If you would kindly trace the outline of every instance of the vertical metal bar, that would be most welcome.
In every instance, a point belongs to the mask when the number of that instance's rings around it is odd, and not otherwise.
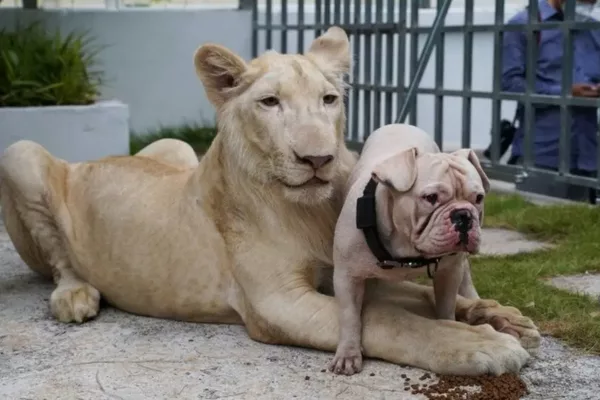
[[[463,47],[463,91],[472,91],[472,66],[473,62],[472,58],[473,52],[473,16],[474,0],[466,0],[465,5],[465,19],[464,21],[465,27]],[[471,147],[471,121],[472,99],[469,95],[463,93],[462,110],[462,129],[461,148],[467,148]]]
[[[325,9],[324,10],[324,23],[328,28],[331,24],[331,0],[323,0]]]
[[[288,15],[288,9],[287,0],[281,0],[281,5],[280,18],[282,27],[281,32],[281,41],[280,45],[281,49],[281,53],[287,53],[287,39],[288,29],[287,27],[288,23],[287,19]]]
[[[379,29],[379,27],[383,21],[383,0],[376,0],[375,19],[375,52],[374,61],[375,59],[374,68],[374,84],[378,86],[382,84],[381,78],[383,65],[382,60],[382,35]],[[380,128],[381,123],[381,93],[380,89],[375,89],[373,94],[374,96],[374,129]]]
[[[350,14],[351,16],[350,11],[351,5],[350,0],[344,0],[343,17],[343,22],[345,25],[349,25],[351,21]]]
[[[350,118],[357,112],[356,107],[353,103],[351,108],[349,94],[344,97],[344,106],[346,115],[346,119],[345,136],[349,139],[351,134],[350,129]],[[350,0],[344,0],[343,13],[343,24],[347,26],[350,24]],[[350,41],[357,40],[356,35],[350,35]],[[346,85],[350,82],[349,76],[346,76],[345,79]],[[336,15],[341,14],[341,12],[336,11]],[[351,66],[352,68],[354,63],[353,62]]]
[[[390,86],[393,84],[394,50],[394,34],[388,32],[386,35],[386,49],[385,53],[386,63],[386,71],[385,84]],[[393,92],[385,92],[384,108],[385,106],[384,115],[384,124],[390,124],[392,121]],[[388,0],[387,2],[386,19],[387,23],[394,23],[394,11],[395,0]],[[404,60],[398,60],[399,62]]]
[[[432,29],[428,36],[422,52],[415,70],[415,74],[408,89],[406,98],[399,113],[398,122],[403,122],[408,115],[410,106],[409,103],[415,100],[417,89],[431,55],[436,42],[439,40],[439,36],[443,28],[444,21],[451,4],[453,0],[444,0],[439,10],[433,23]],[[411,117],[411,124],[413,124]]]
[[[334,17],[333,15],[334,23],[335,25],[339,24],[341,19],[341,0],[334,0]]]
[[[410,80],[409,89],[415,80],[417,71],[419,52],[419,34],[417,30],[419,23],[419,0],[412,0],[410,8],[410,63]],[[410,90],[405,96],[403,107],[407,105],[410,110],[410,116],[409,123],[412,125],[417,125],[417,95],[414,95],[414,99],[410,97]],[[401,110],[398,117],[398,122],[403,122],[405,118]]]
[[[362,56],[365,60],[364,71],[365,82],[369,85],[373,84],[371,65],[373,61],[372,52],[372,35],[368,33],[365,36],[365,50]],[[363,114],[364,122],[364,129],[363,136],[366,141],[371,132],[371,120],[372,106],[371,108],[372,91],[368,89],[363,90],[364,106]],[[372,21],[372,0],[365,0],[365,24],[370,24]]]
[[[305,13],[304,0],[298,0],[298,12],[297,21],[298,25],[297,40],[297,52],[302,53],[304,52],[304,17]]]
[[[272,9],[273,7],[272,0],[266,0],[266,21],[265,25],[266,31],[266,49],[268,50],[272,48]]]
[[[258,27],[257,29],[258,23],[258,0],[252,0],[252,16],[251,14],[252,21],[252,31],[251,35],[252,49],[252,56],[253,58],[258,56]]]
[[[321,35],[322,31],[320,27],[322,23],[322,1],[324,0],[315,0],[315,25],[319,26],[315,30],[315,37],[317,37]]]
[[[571,144],[572,128],[571,107],[566,104],[571,96],[571,92],[573,76],[573,62],[574,62],[572,29],[570,23],[574,21],[575,9],[575,2],[566,2],[565,17],[561,27],[563,35],[563,56],[560,116],[561,126],[559,141],[559,173],[564,174],[569,172],[571,168]]]
[[[502,44],[504,20],[504,0],[495,0],[494,35],[493,85],[492,108],[492,130],[491,153],[491,160],[493,165],[499,162],[500,144],[499,138],[500,132],[501,105],[498,95],[501,91],[502,57]]]
[[[352,102],[353,106],[352,123],[352,141],[358,142],[359,138],[359,114],[365,114],[360,112],[360,90],[354,86],[352,89]],[[352,83],[356,84],[360,83],[361,63],[361,46],[361,35],[357,33],[354,35],[353,50],[353,57],[356,61],[353,66]],[[361,23],[361,0],[354,0],[353,11],[353,23],[356,27]]]
[[[531,94],[535,92],[535,85],[537,62],[537,42],[533,24],[537,24],[539,12],[537,0],[529,0],[529,22],[526,33],[527,43],[526,72],[526,87],[524,101],[524,111],[525,115],[524,128],[524,139],[523,164],[526,170],[531,167],[534,163],[533,147],[534,131],[534,107],[531,101]]]
[[[435,89],[443,89],[444,85],[444,66],[445,38],[444,32],[440,32],[436,45],[435,43],[436,49],[435,80]],[[436,93],[434,104],[434,139],[439,148],[443,150],[443,120],[444,116],[443,109],[443,104],[444,96]],[[437,1],[437,11],[439,12],[442,6],[441,2]]]
[[[406,27],[408,3],[405,1],[399,3],[399,18],[398,22],[399,28],[398,32],[397,55],[398,62],[397,79],[397,86],[398,90],[397,95],[397,101],[396,105],[398,110],[400,109],[400,105],[405,101],[406,67],[406,40],[407,32]],[[398,115],[396,119],[400,119]]]
[[[23,0],[22,3],[22,7],[25,9],[37,9],[38,7],[38,1],[36,0]]]

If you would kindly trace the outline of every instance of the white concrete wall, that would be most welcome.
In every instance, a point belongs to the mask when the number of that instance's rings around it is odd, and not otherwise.
[[[167,10],[141,9],[113,11],[109,10],[58,10],[28,11],[9,9],[3,9],[0,13],[0,27],[11,26],[19,19],[24,22],[42,18],[50,28],[60,27],[61,31],[68,32],[74,29],[80,30],[89,29],[96,42],[105,46],[100,58],[101,66],[106,73],[106,83],[103,88],[103,99],[117,99],[129,105],[131,128],[137,132],[156,128],[160,125],[178,125],[188,122],[214,122],[214,112],[207,100],[202,87],[194,72],[193,55],[197,47],[204,42],[218,42],[232,49],[245,58],[249,58],[251,49],[251,21],[249,12],[233,10],[195,10],[191,9]]]
[[[129,142],[130,134],[128,124],[129,115],[127,105],[117,101],[106,101],[87,106],[29,107],[22,108],[10,107],[0,108],[0,153],[15,142],[22,140],[31,140],[43,146],[53,155],[69,162],[78,162],[97,159],[109,156],[129,154]]]

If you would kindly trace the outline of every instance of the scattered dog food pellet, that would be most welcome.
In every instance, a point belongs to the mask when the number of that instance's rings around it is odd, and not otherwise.
[[[308,381],[309,379],[310,381],[310,377],[309,376],[305,376],[305,378],[304,379]]]
[[[406,374],[401,374],[401,378],[407,378]]]
[[[323,369],[319,372],[323,373],[326,372],[326,369]]]
[[[428,373],[426,373],[419,378],[420,380],[431,379],[431,375]]]
[[[370,373],[370,376],[375,376],[375,373]]]
[[[528,393],[527,387],[518,375],[512,374],[505,374],[497,377],[491,376],[465,377],[466,376],[440,376],[437,383],[426,385],[411,385],[411,394],[421,394],[425,395],[427,399],[462,400],[519,400]],[[479,391],[468,390],[467,387],[481,388]]]

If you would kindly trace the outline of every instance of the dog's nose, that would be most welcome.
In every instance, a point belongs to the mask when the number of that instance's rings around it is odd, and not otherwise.
[[[454,224],[456,230],[462,233],[468,232],[472,228],[472,224],[473,220],[470,211],[466,209],[456,209],[451,212],[450,217],[451,222]]]
[[[297,154],[296,155],[297,158],[300,162],[311,165],[314,169],[318,169],[322,167],[333,160],[335,158],[331,155],[319,156],[301,156]]]

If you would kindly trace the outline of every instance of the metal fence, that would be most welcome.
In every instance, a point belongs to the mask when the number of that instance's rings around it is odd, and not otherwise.
[[[550,185],[565,184],[600,189],[600,178],[575,175],[570,172],[571,145],[571,108],[576,105],[598,108],[600,102],[597,98],[572,97],[570,89],[573,78],[573,32],[600,28],[600,22],[575,22],[575,1],[566,1],[564,21],[538,21],[538,0],[529,0],[529,23],[505,25],[505,0],[496,0],[494,24],[473,24],[474,0],[464,0],[464,24],[460,26],[447,26],[444,22],[452,1],[440,0],[436,1],[437,14],[431,27],[419,26],[419,12],[410,12],[424,5],[421,0],[319,0],[309,1],[299,0],[292,6],[285,0],[268,0],[259,7],[257,0],[241,0],[241,8],[252,8],[253,22],[252,42],[254,57],[269,47],[284,52],[303,52],[310,41],[332,25],[343,27],[350,37],[354,61],[353,70],[349,80],[351,87],[347,101],[348,118],[347,127],[347,139],[350,145],[359,148],[368,134],[381,125],[396,122],[417,123],[417,94],[428,94],[436,97],[431,117],[435,120],[433,135],[438,145],[442,146],[444,131],[443,118],[445,97],[458,97],[462,99],[462,147],[471,147],[471,99],[490,99],[492,117],[490,158],[482,160],[487,173],[492,178],[520,182],[542,180]],[[537,57],[536,32],[547,29],[559,29],[563,36],[562,93],[557,96],[535,94],[535,85]],[[536,108],[542,105],[559,107],[561,115],[559,165],[556,171],[535,167],[533,128]],[[502,100],[518,101],[524,106],[524,151],[522,165],[509,165],[499,162],[501,106]],[[527,38],[526,89],[524,93],[503,92],[501,85],[502,63],[502,41],[504,32],[522,30]],[[472,90],[473,38],[475,32],[488,32],[493,34],[493,89],[489,92]],[[463,75],[463,90],[444,89],[444,49],[445,35],[450,32],[464,33],[463,71],[456,71]],[[435,87],[422,89],[419,84],[430,58],[435,52]],[[419,35],[428,35],[419,53]],[[295,46],[288,40],[291,33],[296,36]],[[305,18],[308,14],[315,15],[310,22]]]

